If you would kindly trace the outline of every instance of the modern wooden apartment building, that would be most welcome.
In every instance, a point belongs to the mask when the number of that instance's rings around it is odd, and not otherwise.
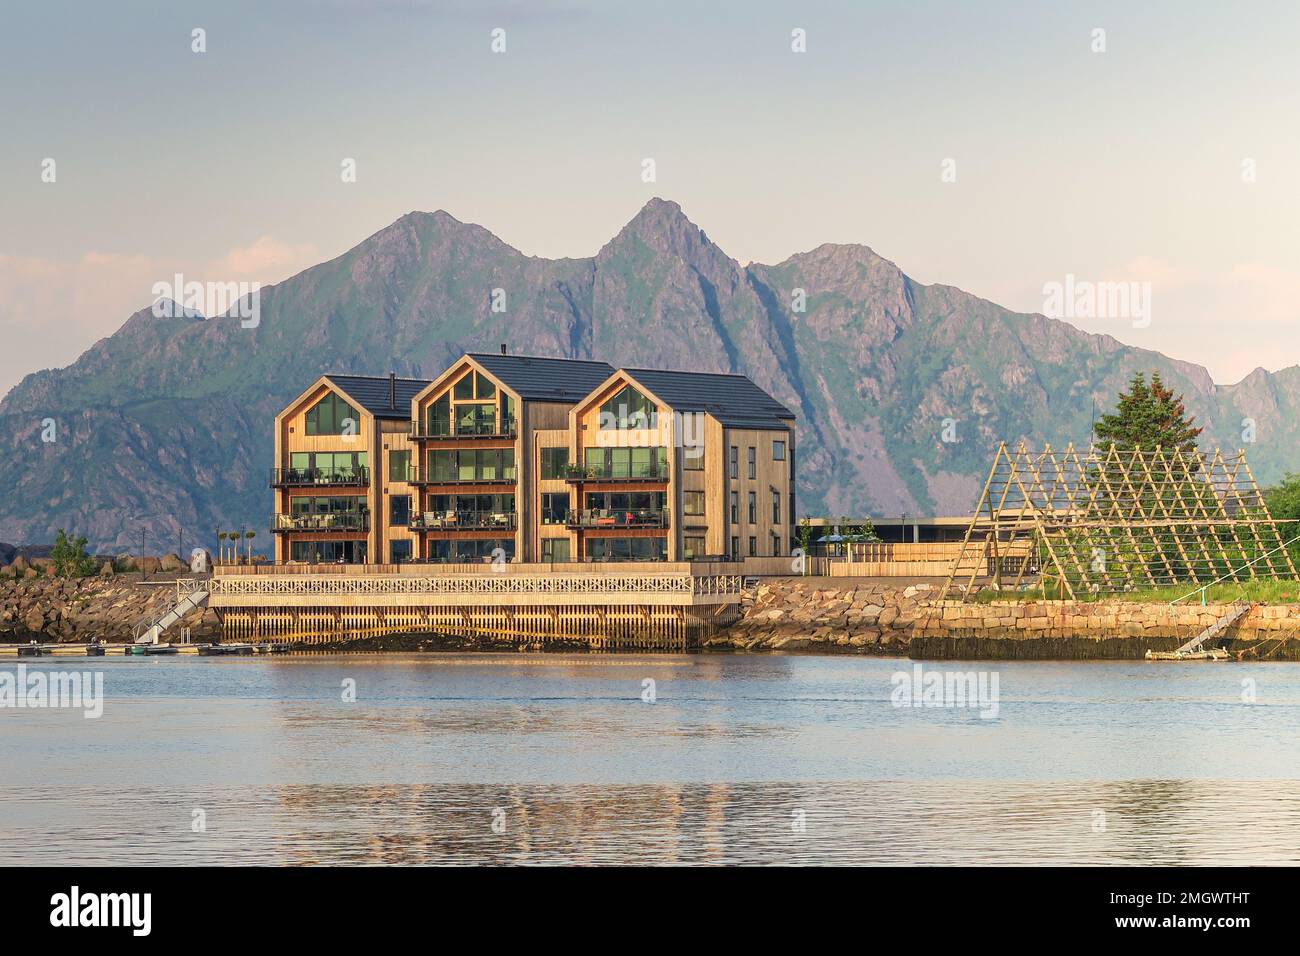
[[[277,416],[274,531],[276,561],[369,563],[510,561],[541,562],[696,559],[788,555],[794,530],[794,414],[744,376],[643,369],[616,369],[602,362],[471,352],[432,381],[338,375],[324,375]]]

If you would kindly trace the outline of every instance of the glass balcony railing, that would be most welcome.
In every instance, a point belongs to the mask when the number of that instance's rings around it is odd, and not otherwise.
[[[565,480],[570,481],[595,480],[635,480],[650,481],[667,480],[669,476],[669,469],[666,462],[652,462],[644,463],[636,462],[616,462],[601,465],[567,466],[565,470]]]
[[[369,468],[364,467],[352,469],[282,468],[271,469],[271,487],[330,486],[368,486],[370,482]]]
[[[414,530],[498,530],[513,531],[517,526],[517,515],[511,512],[470,511],[459,510],[428,512],[411,515],[409,527]]]
[[[321,514],[305,514],[297,515],[277,513],[272,516],[272,532],[312,531],[317,532],[364,532],[369,530],[369,514],[354,512],[336,512]]]
[[[460,469],[454,470],[426,469],[412,479],[413,483],[422,485],[437,484],[479,484],[512,483],[517,480],[515,466],[488,469]]]
[[[411,437],[425,439],[451,440],[458,438],[497,437],[514,437],[517,433],[517,420],[512,416],[503,417],[499,424],[495,415],[460,419],[456,422],[438,421],[416,421],[411,423],[410,430]]]
[[[568,521],[569,528],[585,529],[668,528],[670,523],[668,510],[631,509],[627,510],[611,509],[582,509],[584,510],[569,512]]]

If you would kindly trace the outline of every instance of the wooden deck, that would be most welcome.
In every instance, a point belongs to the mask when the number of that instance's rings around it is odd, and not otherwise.
[[[528,645],[580,641],[594,648],[684,649],[738,617],[744,578],[738,573],[691,573],[690,565],[668,566],[658,563],[631,568],[617,565],[579,566],[581,570],[553,570],[550,566],[511,565],[500,571],[484,568],[439,570],[423,565],[393,573],[382,571],[329,573],[313,570],[297,574],[290,566],[257,573],[226,573],[220,568],[210,582],[209,606],[220,615],[224,641],[334,643],[399,633],[431,633],[483,638],[505,644]]]

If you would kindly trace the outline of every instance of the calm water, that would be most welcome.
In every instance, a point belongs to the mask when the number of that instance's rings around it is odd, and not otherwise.
[[[28,670],[102,670],[106,697],[102,718],[88,721],[76,710],[0,710],[0,863],[727,863],[1300,863],[1300,664],[993,662],[925,665],[927,670],[982,670],[998,676],[998,713],[991,720],[968,708],[902,708],[891,705],[891,675],[914,667],[907,661],[781,656],[536,656],[478,654],[297,658],[41,659]],[[656,702],[643,702],[645,678],[655,681]],[[344,681],[355,681],[356,702],[343,700]],[[196,810],[205,815],[206,831],[192,831]],[[1251,682],[1255,703],[1243,703],[1243,682]]]

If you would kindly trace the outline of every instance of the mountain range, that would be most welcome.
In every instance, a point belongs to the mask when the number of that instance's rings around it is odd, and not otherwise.
[[[86,535],[96,550],[139,545],[142,526],[156,545],[169,545],[183,528],[188,542],[214,542],[216,529],[254,528],[267,540],[273,415],[323,371],[431,377],[465,351],[491,351],[503,342],[514,353],[600,359],[612,364],[745,373],[798,414],[798,512],[831,515],[966,514],[973,507],[998,441],[1086,442],[1095,408],[1109,408],[1134,372],[1158,370],[1205,427],[1202,446],[1242,447],[1243,420],[1253,419],[1256,442],[1246,445],[1258,479],[1272,481],[1297,465],[1300,367],[1273,373],[1258,369],[1235,386],[1215,386],[1207,370],[1036,314],[1016,313],[950,286],[920,284],[866,246],[826,244],[773,265],[741,264],[724,252],[672,202],[654,198],[593,257],[553,260],[525,255],[480,226],[461,222],[445,212],[407,214],[342,255],[261,290],[260,324],[246,329],[237,317],[156,318],[147,306],[65,368],[28,374],[1,402],[0,541],[45,542],[61,527]],[[504,290],[505,312],[493,311],[493,289]]]

